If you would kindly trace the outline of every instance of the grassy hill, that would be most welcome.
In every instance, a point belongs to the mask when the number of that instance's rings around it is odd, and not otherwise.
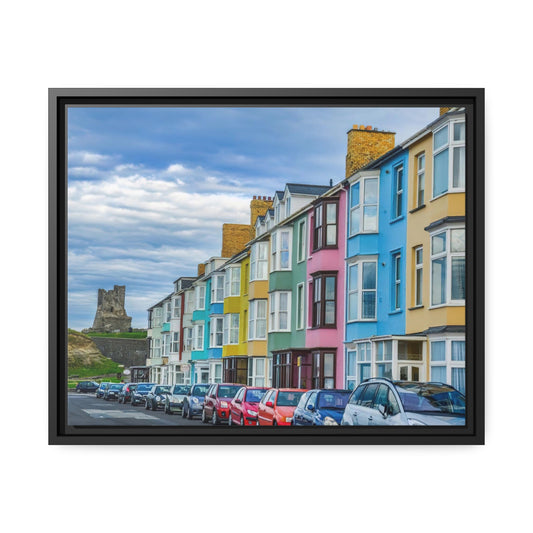
[[[103,378],[108,381],[120,381],[116,376],[123,371],[123,366],[104,356],[99,350],[92,340],[88,336],[74,330],[68,329],[68,365],[69,387],[73,384],[82,379],[94,379],[99,380]]]

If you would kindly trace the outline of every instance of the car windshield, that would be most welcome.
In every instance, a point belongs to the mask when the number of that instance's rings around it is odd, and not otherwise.
[[[180,385],[178,386],[174,386],[173,391],[172,389],[172,394],[177,395],[185,395],[188,393],[189,389],[189,387],[184,385]]]
[[[243,386],[239,385],[237,386],[220,386],[218,390],[218,397],[221,398],[233,398],[236,394],[242,387]]]
[[[137,386],[136,390],[140,392],[143,391],[145,392],[151,390],[152,386],[153,385],[145,385],[141,384]]]
[[[426,385],[422,386],[415,384],[396,385],[405,411],[424,413],[433,413],[456,414],[465,415],[465,397],[460,393],[454,389],[441,385]]]
[[[169,393],[170,391],[170,387],[168,386],[158,386],[157,388],[156,386],[154,393],[156,394]]]
[[[123,388],[124,384],[113,384],[108,388],[111,390],[121,390]]]
[[[264,388],[266,389],[252,389],[247,391],[246,394],[245,401],[251,403],[258,403],[261,399],[264,394],[268,389]]]
[[[295,406],[298,404],[299,400],[303,393],[303,392],[284,391],[280,391],[278,395],[277,402],[277,406]]]
[[[197,385],[193,388],[192,395],[195,396],[205,396],[206,393],[209,387],[209,385]]]
[[[318,394],[318,408],[327,409],[343,409],[346,407],[349,397],[351,393],[348,391],[346,392],[322,392]]]

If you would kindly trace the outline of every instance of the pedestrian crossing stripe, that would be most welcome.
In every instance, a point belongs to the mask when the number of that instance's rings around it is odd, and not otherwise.
[[[83,413],[84,412],[93,418],[105,418],[107,419],[112,418],[123,419],[130,418],[138,420],[160,420],[156,417],[152,416],[146,414],[142,412],[133,411],[113,410],[91,409],[82,409]]]

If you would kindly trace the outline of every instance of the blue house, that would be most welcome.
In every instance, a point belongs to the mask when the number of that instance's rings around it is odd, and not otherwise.
[[[423,341],[415,336],[405,336],[406,309],[405,289],[406,285],[406,260],[408,151],[398,146],[354,173],[348,179],[350,190],[347,224],[346,263],[346,317],[345,340],[346,351],[345,372],[346,387],[351,389],[368,377],[387,377],[391,379],[417,379],[423,375]]]

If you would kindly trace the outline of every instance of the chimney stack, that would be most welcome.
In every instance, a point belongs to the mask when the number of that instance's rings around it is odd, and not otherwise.
[[[253,196],[253,199],[250,203],[250,216],[251,214],[250,222],[252,229],[253,234],[254,232],[255,223],[258,216],[264,216],[269,209],[272,208],[273,202],[273,198],[269,196]]]
[[[395,132],[380,131],[372,126],[357,125],[353,125],[353,128],[347,132],[348,138],[348,143],[346,161],[346,177],[350,176],[358,170],[384,154],[395,147]]]
[[[446,113],[453,108],[451,107],[440,107],[440,111],[439,116],[441,116]]]
[[[197,273],[198,271],[198,277],[204,275],[205,271],[205,263],[200,263],[199,265],[198,263],[198,268]]]

